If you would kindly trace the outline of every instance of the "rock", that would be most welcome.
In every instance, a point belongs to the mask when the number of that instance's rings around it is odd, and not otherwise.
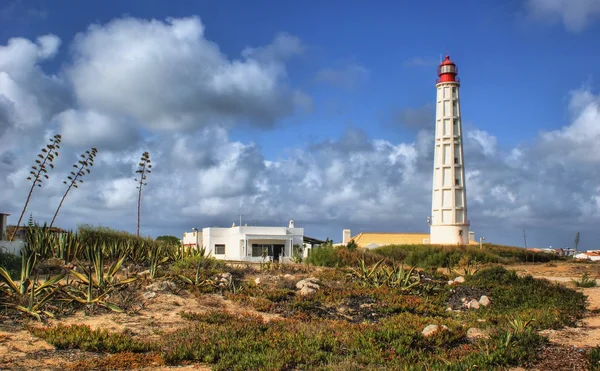
[[[446,330],[449,328],[448,327],[444,325],[440,326],[436,325],[428,325],[423,329],[422,334],[424,337],[428,337],[434,335],[438,332],[441,331]]]
[[[305,296],[313,294],[317,291],[316,290],[307,286],[303,286],[298,293],[300,295]]]
[[[465,282],[465,278],[463,276],[459,276],[455,278],[454,281],[456,283],[463,283]]]
[[[448,286],[449,285],[451,286],[455,284],[455,281],[451,280],[449,280],[448,282]]]
[[[175,290],[177,287],[175,283],[170,281],[157,281],[148,286],[145,287],[145,290],[150,291],[168,291]]]
[[[480,305],[478,301],[475,299],[473,299],[465,305],[469,309],[479,309]]]
[[[462,297],[464,298],[461,298],[461,302],[464,303],[466,303],[467,300],[466,297]]]
[[[285,274],[283,277],[286,279],[293,279],[294,277],[293,275],[289,274]]]
[[[311,277],[298,281],[296,284],[296,288],[301,290],[305,287],[307,287],[316,290],[320,288],[321,287],[317,284],[318,280],[315,278]]]
[[[141,276],[146,276],[150,275],[150,271],[149,270],[145,270],[141,272],[138,274]]]
[[[148,300],[156,297],[156,292],[152,291],[148,291],[143,294],[144,299]]]
[[[447,307],[446,312],[452,312],[453,308],[452,310],[452,307]]]
[[[261,282],[261,280],[258,276],[254,281],[256,285],[259,285]]]
[[[474,340],[484,338],[489,338],[489,336],[487,332],[478,328],[469,328],[467,331],[466,335],[467,339],[472,340]]]
[[[491,302],[489,298],[486,295],[482,295],[478,302],[481,305],[485,307],[487,307]]]

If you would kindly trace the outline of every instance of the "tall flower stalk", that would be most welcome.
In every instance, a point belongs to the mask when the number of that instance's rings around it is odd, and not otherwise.
[[[137,220],[137,236],[140,237],[140,224],[141,204],[142,190],[145,185],[147,185],[146,181],[147,177],[151,172],[152,167],[149,153],[147,151],[143,153],[140,161],[138,170],[136,170],[136,173],[139,174],[139,179],[136,178],[135,180],[138,184],[137,189],[139,190],[138,197]]]
[[[91,170],[90,169],[93,165],[95,157],[97,153],[97,149],[94,147],[79,156],[82,158],[77,162],[79,163],[73,165],[73,168],[78,169],[75,171],[71,171],[71,175],[67,176],[67,180],[63,181],[64,184],[68,186],[61,200],[50,224],[50,227],[52,227],[58,213],[61,208],[64,201],[69,192],[73,188],[78,188],[78,184],[84,183],[82,179],[86,174],[90,174]]]
[[[49,180],[48,171],[48,167],[52,169],[54,168],[53,162],[56,156],[58,158],[58,150],[60,149],[61,135],[57,134],[50,139],[48,144],[44,147],[38,155],[34,165],[31,167],[30,176],[26,179],[32,181],[32,184],[22,211],[16,226],[9,240],[13,241],[29,203],[33,192],[36,186],[41,188],[44,178]]]

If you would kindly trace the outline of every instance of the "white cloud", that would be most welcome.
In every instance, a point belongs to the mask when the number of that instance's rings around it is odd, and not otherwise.
[[[79,111],[70,109],[60,113],[56,119],[60,124],[60,132],[62,136],[63,143],[76,147],[95,147],[102,151],[105,149],[124,149],[132,146],[136,144],[140,138],[139,133],[132,127],[128,123],[118,119],[114,119],[93,111]]]
[[[560,20],[569,31],[576,32],[581,31],[593,21],[600,17],[600,0],[527,0],[526,6],[531,16],[538,19],[554,21]]]
[[[286,86],[286,69],[281,60],[302,52],[302,45],[298,39],[288,35],[279,35],[270,46],[245,50],[243,59],[230,59],[221,52],[218,45],[205,38],[204,27],[198,17],[176,19],[169,19],[165,22],[154,20],[148,21],[131,18],[116,19],[104,25],[93,25],[85,32],[78,34],[73,45],[74,61],[68,72],[82,106],[110,116],[121,115],[135,120],[141,125],[150,129],[178,130],[202,127],[218,121],[242,118],[261,126],[272,126],[278,118],[294,112],[297,92]]]

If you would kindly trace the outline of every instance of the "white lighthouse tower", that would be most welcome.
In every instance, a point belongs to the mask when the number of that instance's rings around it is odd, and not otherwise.
[[[469,244],[469,223],[467,216],[465,177],[462,136],[461,118],[458,71],[456,66],[447,55],[445,59],[439,66],[436,87],[437,91],[434,162],[432,200],[432,213],[429,220],[430,228],[430,244]]]

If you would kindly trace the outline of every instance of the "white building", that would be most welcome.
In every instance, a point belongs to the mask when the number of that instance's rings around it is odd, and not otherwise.
[[[198,245],[206,247],[206,252],[217,259],[228,260],[261,262],[264,260],[286,262],[291,258],[294,246],[303,247],[304,239],[304,229],[295,227],[294,222],[290,221],[288,227],[234,226],[230,228],[211,227],[202,229],[202,234],[194,236],[193,232],[185,232],[183,242],[184,246],[194,246],[196,237],[198,237]]]
[[[467,218],[467,208],[461,118],[458,71],[456,66],[447,55],[445,60],[440,65],[438,71],[439,78],[436,84],[437,93],[433,182],[432,193],[432,213],[429,220],[430,228],[430,244],[469,244],[469,222]]]

